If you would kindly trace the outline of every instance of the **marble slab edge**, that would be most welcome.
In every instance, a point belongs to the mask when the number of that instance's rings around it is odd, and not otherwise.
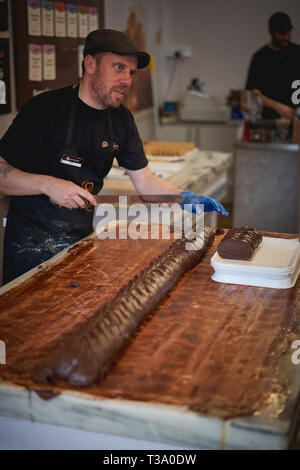
[[[42,399],[36,392],[4,380],[0,380],[0,416],[28,420],[34,422],[51,424],[89,431],[142,439],[195,449],[250,449],[254,450],[271,449],[286,449],[288,445],[290,421],[286,420],[268,425],[264,422],[255,418],[238,418],[226,420],[219,418],[198,413],[190,410],[186,407],[147,402],[142,402],[102,397],[96,398],[82,391],[64,391],[49,400]]]

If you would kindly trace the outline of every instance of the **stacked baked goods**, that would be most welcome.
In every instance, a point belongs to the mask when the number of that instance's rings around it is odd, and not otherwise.
[[[151,156],[184,156],[190,151],[195,149],[195,144],[192,142],[179,142],[157,141],[151,141],[143,143],[145,154]]]

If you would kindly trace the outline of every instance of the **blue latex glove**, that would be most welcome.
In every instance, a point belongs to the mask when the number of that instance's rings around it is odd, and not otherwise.
[[[199,214],[203,211],[195,205],[199,204],[204,204],[204,212],[208,212],[215,211],[221,215],[226,216],[230,215],[226,209],[225,209],[219,201],[209,197],[197,194],[193,192],[189,191],[183,191],[179,194],[184,198],[183,202],[179,202],[180,207],[183,209],[185,204],[192,204],[192,213]],[[188,209],[188,207],[185,208]]]

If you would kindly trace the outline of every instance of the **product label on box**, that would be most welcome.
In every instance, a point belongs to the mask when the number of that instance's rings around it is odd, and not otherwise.
[[[56,78],[56,63],[55,46],[53,45],[43,45],[43,68],[44,80],[55,80]]]
[[[66,37],[66,7],[65,3],[61,2],[55,2],[55,35],[58,37]]]
[[[29,44],[29,80],[32,81],[42,81],[42,47],[39,45],[33,44]]]
[[[80,38],[84,38],[87,36],[88,32],[88,11],[87,6],[81,5],[79,5],[78,8],[78,14],[79,32],[79,36]]]
[[[53,37],[54,35],[54,13],[53,2],[46,0],[42,0],[42,34],[45,36]]]
[[[99,28],[98,17],[98,8],[96,7],[88,7],[88,28],[89,32],[90,32]]]
[[[31,36],[40,36],[41,34],[41,15],[40,0],[27,0],[27,7],[28,29],[28,35]]]
[[[77,26],[78,16],[77,10],[78,11],[77,5],[76,5],[69,3],[67,5],[67,33],[68,37],[74,37],[74,38],[78,37],[78,30]]]

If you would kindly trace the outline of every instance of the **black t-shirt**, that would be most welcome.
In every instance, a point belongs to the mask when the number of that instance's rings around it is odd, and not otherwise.
[[[264,46],[255,53],[250,64],[246,86],[246,89],[259,89],[263,94],[269,98],[294,108],[296,108],[291,99],[293,93],[292,82],[300,79],[300,46],[290,42],[289,46],[278,51],[270,49],[268,46]],[[278,118],[279,116],[277,112],[269,108],[263,108],[263,118]]]
[[[125,106],[103,110],[99,110],[89,107],[77,97],[77,90],[69,87],[41,93],[25,104],[0,142],[0,155],[13,166],[21,170],[37,174],[44,174],[71,180],[94,193],[102,187],[103,177],[110,170],[113,160],[111,154],[112,146],[102,146],[112,140],[114,144],[113,154],[117,159],[119,165],[130,170],[140,170],[148,164],[132,114]],[[5,234],[3,271],[4,283],[9,281],[91,233],[93,229],[93,211],[85,209],[70,210],[53,204],[46,195],[34,195],[32,196],[12,196]],[[60,163],[65,151],[65,142],[73,100],[77,100],[71,147],[77,151],[76,157],[83,156],[85,162],[93,160],[93,165],[77,168]],[[109,112],[112,126],[109,126]],[[83,185],[87,180],[89,188]],[[90,179],[84,179],[88,175]]]
[[[38,95],[30,100],[25,104],[0,142],[0,155],[12,165],[24,171],[35,173],[51,174],[49,159],[64,145],[71,106],[75,91],[72,86],[60,89],[48,91]],[[130,170],[136,170],[144,168],[148,164],[140,137],[137,130],[133,116],[127,108],[122,106],[110,109],[112,120],[114,143],[118,144],[118,149],[114,151],[119,165]],[[109,135],[107,110],[98,110],[87,105],[78,98],[77,109],[72,144],[84,153],[101,159],[103,150],[101,143],[109,140]]]

